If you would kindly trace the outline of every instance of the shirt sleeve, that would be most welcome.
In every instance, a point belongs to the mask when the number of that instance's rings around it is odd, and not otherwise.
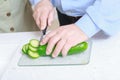
[[[55,1],[54,0],[50,0],[53,6],[55,7]],[[61,0],[57,0],[59,1]]]
[[[33,7],[34,6],[37,4],[37,3],[41,1],[42,0],[29,0]],[[50,0],[53,5],[54,7],[55,5],[54,0]]]
[[[29,0],[32,5],[33,6],[34,6],[39,2],[42,0]]]
[[[120,0],[108,1],[110,0],[96,0],[93,5],[89,6],[86,10],[86,14],[80,19],[75,23],[78,27],[79,26],[82,31],[87,35],[89,36],[87,37],[91,37],[99,31],[102,30],[107,34],[110,35],[112,35],[120,31],[120,10],[118,10],[120,7],[119,2],[120,4]]]

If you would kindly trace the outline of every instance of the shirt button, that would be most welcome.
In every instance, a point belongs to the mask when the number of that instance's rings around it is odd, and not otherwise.
[[[13,32],[14,30],[13,26],[12,28],[11,26],[10,31]]]
[[[11,14],[9,11],[7,14],[6,12],[6,16],[9,16],[7,17],[11,16]]]

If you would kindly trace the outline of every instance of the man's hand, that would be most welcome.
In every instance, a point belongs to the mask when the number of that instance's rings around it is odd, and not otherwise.
[[[56,46],[52,54],[52,57],[57,57],[61,51],[62,53],[62,55],[65,56],[67,55],[67,53],[72,46],[76,46],[75,45],[88,39],[88,37],[79,29],[81,28],[79,28],[74,24],[69,24],[71,25],[62,26],[51,32],[47,34],[43,40],[42,39],[41,45],[43,45],[47,43],[48,43],[47,49],[46,50],[46,54],[49,55],[51,54],[49,53],[51,53],[54,46],[56,45]]]
[[[51,0],[41,0],[41,2],[40,2],[35,6],[33,16],[36,22],[36,23],[40,29],[41,30],[45,29],[45,28],[47,25],[50,26],[53,20],[54,16],[54,8],[50,1]]]

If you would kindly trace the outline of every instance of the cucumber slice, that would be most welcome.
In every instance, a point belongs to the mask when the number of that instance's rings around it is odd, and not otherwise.
[[[31,42],[29,42],[31,46],[37,48],[35,47],[39,47],[39,40],[33,39],[31,40],[29,41]]]
[[[22,48],[22,51],[25,55],[26,53],[25,44]]]
[[[34,52],[30,50],[28,50],[28,55],[32,58],[34,59],[40,57],[40,55],[36,52]]]
[[[29,45],[30,44],[26,44],[25,46],[26,54],[28,54],[28,51],[29,47],[28,49]]]
[[[34,47],[33,48],[30,44],[28,47],[30,48],[28,49],[34,52],[36,52],[38,49]]]
[[[25,44],[22,48],[22,52],[25,54],[27,54],[28,48],[28,44]]]

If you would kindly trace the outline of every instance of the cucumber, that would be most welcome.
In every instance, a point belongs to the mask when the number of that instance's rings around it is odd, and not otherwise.
[[[27,54],[28,49],[28,45],[30,44],[25,44],[22,48],[22,52],[25,54]]]
[[[68,55],[70,55],[80,53],[85,51],[88,47],[88,43],[87,42],[83,42],[81,43],[80,43],[74,46],[69,50]]]
[[[25,46],[26,54],[28,52],[29,44],[26,44]]]
[[[68,55],[77,54],[82,52],[86,50],[88,46],[88,43],[87,42],[83,42],[81,43],[80,43],[74,46],[68,51]],[[38,52],[40,56],[46,56],[46,52],[47,44],[46,45],[42,45],[38,47],[38,51],[36,52]],[[59,55],[60,56],[62,56],[61,52]],[[54,49],[53,48],[53,50],[54,50]]]
[[[47,44],[43,45],[42,45],[38,47],[38,51],[36,52],[38,52],[40,56],[46,56],[46,52]]]
[[[33,39],[31,40],[29,41],[31,42],[29,42],[31,46],[35,48],[39,47],[39,43],[40,45],[39,40]]]
[[[28,44],[26,44],[22,47],[22,51],[23,53],[28,55],[28,56],[32,58],[37,58],[41,56],[37,53],[37,48],[39,45],[39,41],[35,39],[31,39],[33,40],[30,40]]]
[[[30,50],[28,50],[28,53],[29,57],[33,58],[34,59],[40,57],[40,55],[36,52],[34,52]]]
[[[47,56],[46,53],[47,44],[43,45],[39,45],[39,41],[35,39],[31,39],[28,44],[23,45],[22,50],[23,53],[28,55],[29,57],[33,58],[37,58],[41,56]],[[88,47],[88,43],[87,42],[83,42],[81,43],[80,43],[70,48],[69,52],[68,50],[68,55],[76,54],[80,53],[79,54],[85,51]],[[61,52],[59,55],[60,56],[62,56]],[[53,50],[53,52],[55,48],[54,46]],[[51,54],[52,54],[52,53],[51,52]],[[50,54],[50,56],[51,56],[51,55]]]
[[[36,52],[38,49],[34,47],[33,48],[30,44],[28,47],[30,48],[28,49],[34,52]]]
[[[25,44],[22,48],[22,51],[25,55],[26,53]]]

